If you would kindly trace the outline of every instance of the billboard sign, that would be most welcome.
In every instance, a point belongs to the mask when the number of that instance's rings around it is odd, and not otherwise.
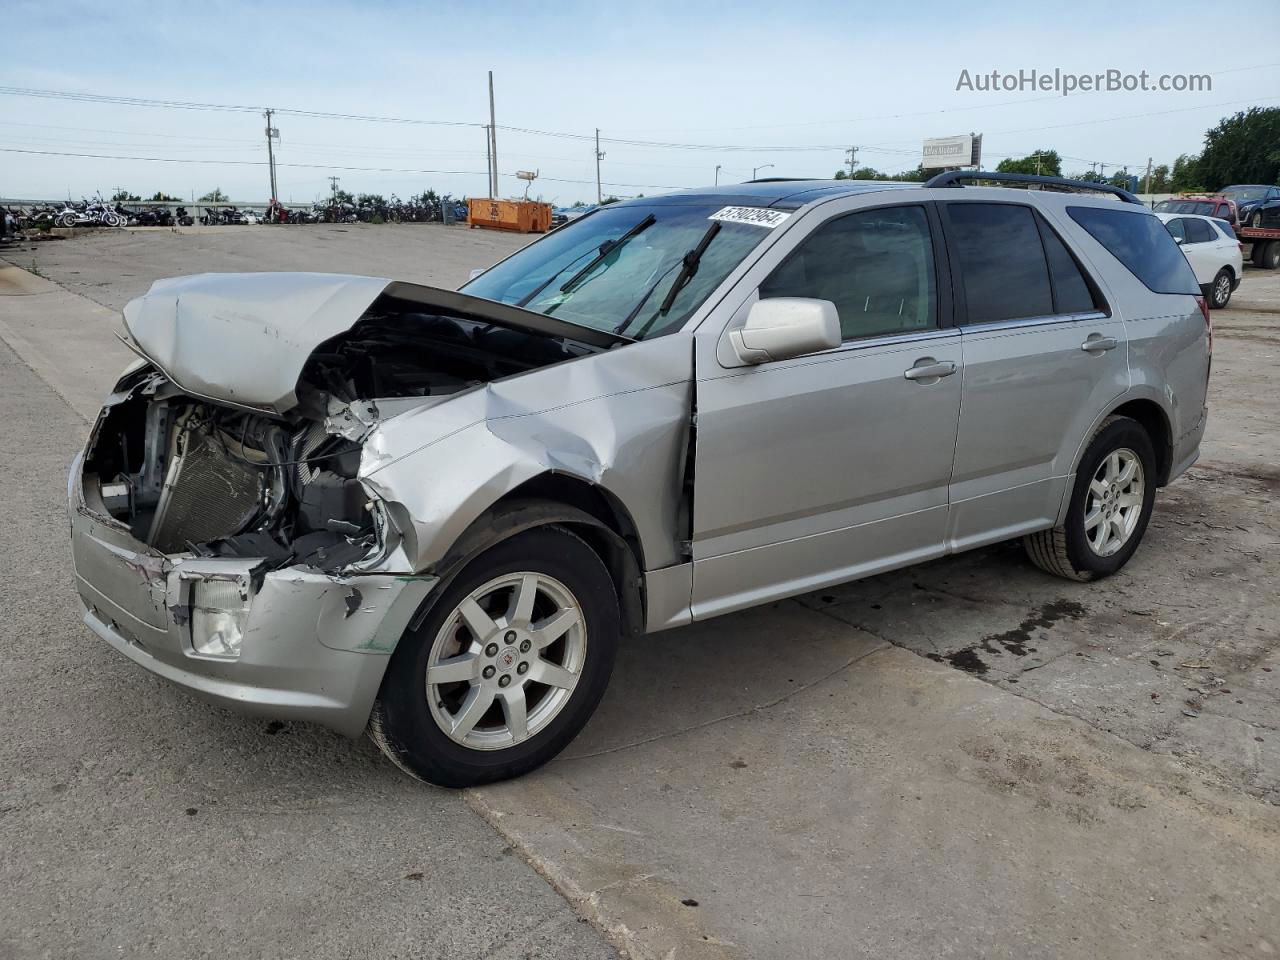
[[[928,139],[924,140],[921,164],[924,169],[954,168],[970,166],[980,169],[982,134],[970,134],[950,137]]]

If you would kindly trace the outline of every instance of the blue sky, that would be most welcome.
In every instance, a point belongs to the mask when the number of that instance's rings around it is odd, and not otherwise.
[[[829,176],[844,162],[843,146],[857,144],[858,162],[891,172],[916,166],[921,138],[983,131],[986,165],[1042,147],[1058,149],[1069,173],[1087,170],[1092,162],[1138,167],[1199,150],[1204,131],[1222,116],[1253,105],[1280,106],[1280,50],[1245,40],[1280,35],[1280,4],[1261,3],[1231,17],[1230,43],[1202,24],[1207,7],[1178,0],[1133,4],[1077,2],[1058,12],[1042,6],[851,3],[510,3],[304,2],[102,3],[2,0],[6,41],[0,86],[484,124],[488,113],[486,70],[496,72],[498,124],[585,136],[602,129],[606,191],[625,196],[710,183],[719,164],[721,182],[759,175]],[[253,112],[179,110],[0,95],[0,147],[43,153],[0,152],[0,197],[76,197],[121,186],[142,194],[162,190],[187,197],[219,185],[236,200],[265,200],[268,190],[261,116]],[[407,195],[428,187],[461,196],[485,193],[484,133],[479,128],[307,118],[280,114],[280,194],[286,201],[309,202],[327,192],[330,173],[351,191]],[[1062,97],[1044,93],[956,91],[959,73],[1031,69],[1211,74],[1211,92],[1099,92]],[[499,130],[502,194],[519,193],[518,168],[542,172],[532,191],[560,203],[595,199],[593,149],[585,140]],[[164,158],[175,162],[52,156],[61,153]],[[713,147],[694,149],[608,142],[639,140]],[[452,173],[405,173],[323,167],[456,171]]]

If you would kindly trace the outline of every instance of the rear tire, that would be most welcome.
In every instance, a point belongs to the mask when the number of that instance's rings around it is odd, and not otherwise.
[[[1226,307],[1231,299],[1233,278],[1231,273],[1228,269],[1224,268],[1218,272],[1209,288],[1207,296],[1209,305],[1215,309],[1221,309]]]
[[[369,736],[391,760],[411,776],[445,787],[467,787],[519,776],[549,761],[574,739],[594,712],[609,682],[620,636],[620,609],[614,581],[599,555],[577,536],[562,527],[546,526],[510,538],[475,558],[448,584],[418,627],[406,630],[391,659],[369,722]],[[519,601],[524,590],[530,591],[527,603]]]
[[[1080,462],[1064,525],[1026,536],[1022,541],[1029,558],[1041,569],[1057,576],[1081,582],[1100,579],[1116,572],[1126,564],[1141,542],[1153,507],[1156,484],[1156,464],[1153,443],[1145,430],[1137,421],[1120,415],[1106,418],[1091,439]]]
[[[1264,269],[1277,269],[1280,265],[1280,241],[1267,241],[1262,247],[1257,256],[1256,264]]]

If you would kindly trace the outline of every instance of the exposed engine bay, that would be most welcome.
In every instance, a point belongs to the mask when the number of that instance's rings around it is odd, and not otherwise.
[[[296,387],[297,405],[283,414],[193,397],[150,363],[124,377],[104,411],[85,454],[84,485],[87,506],[128,527],[133,537],[159,552],[210,558],[264,558],[272,569],[301,563],[330,573],[379,556],[387,545],[387,512],[359,479],[362,440],[378,421],[511,375],[595,352],[593,348],[557,337],[505,327],[469,317],[422,311],[422,305],[381,296],[348,330],[318,345],[308,357]]]

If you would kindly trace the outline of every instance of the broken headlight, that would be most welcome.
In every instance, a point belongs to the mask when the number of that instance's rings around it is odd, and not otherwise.
[[[232,659],[239,657],[248,615],[248,600],[244,597],[240,584],[233,580],[208,580],[195,582],[192,588],[191,613],[192,646],[195,653],[204,656]]]

